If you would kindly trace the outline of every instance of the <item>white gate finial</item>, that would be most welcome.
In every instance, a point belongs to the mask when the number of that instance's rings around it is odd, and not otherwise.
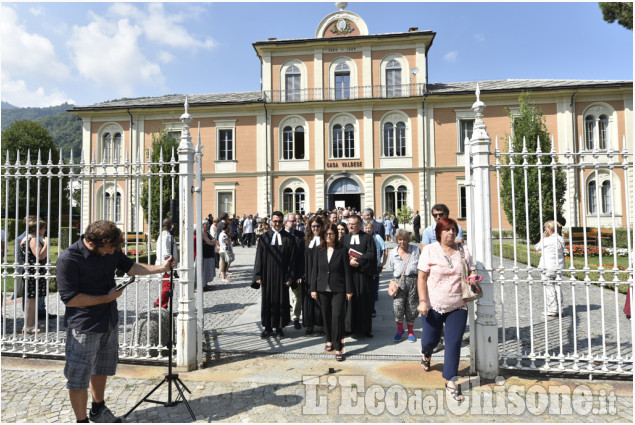
[[[336,2],[335,4],[338,9],[343,10],[347,7],[348,3],[349,2]]]

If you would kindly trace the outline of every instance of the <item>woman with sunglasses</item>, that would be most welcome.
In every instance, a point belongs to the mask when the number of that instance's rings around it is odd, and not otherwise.
[[[321,310],[318,301],[310,296],[310,290],[314,276],[312,269],[315,254],[323,240],[324,222],[322,218],[316,215],[310,218],[306,227],[305,242],[305,276],[303,292],[303,305],[302,307],[303,325],[306,329],[306,335],[311,335],[316,325],[322,327],[324,323]],[[323,328],[317,332],[324,334]]]
[[[335,357],[337,361],[345,360],[343,339],[344,335],[346,308],[345,301],[349,301],[353,295],[353,285],[347,250],[341,246],[338,236],[337,226],[333,223],[328,223],[324,232],[324,239],[315,253],[312,282],[311,287],[311,299],[319,300],[325,325],[326,337],[325,351],[335,351]]]

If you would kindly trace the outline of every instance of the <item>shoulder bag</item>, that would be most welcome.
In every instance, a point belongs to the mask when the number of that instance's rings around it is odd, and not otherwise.
[[[461,285],[462,297],[463,301],[468,302],[473,301],[482,297],[483,296],[482,289],[478,283],[482,279],[478,276],[476,279],[468,278],[469,272],[468,266],[465,260],[465,258],[462,244],[459,244],[459,249],[461,257]]]
[[[412,254],[409,254],[407,258],[406,263],[403,270],[400,278],[398,282],[393,279],[389,282],[388,293],[388,294],[394,298],[396,297],[399,289],[399,287],[404,276],[405,271],[406,271],[409,260]]]

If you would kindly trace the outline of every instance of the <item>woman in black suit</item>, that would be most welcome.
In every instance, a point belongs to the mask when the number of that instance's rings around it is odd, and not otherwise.
[[[345,302],[353,297],[353,286],[347,250],[340,245],[336,223],[330,223],[325,226],[324,237],[319,249],[315,251],[313,265],[313,278],[311,282],[311,297],[316,300],[319,298],[325,326],[326,338],[325,351],[335,351],[336,361],[343,361],[345,357],[343,351],[344,346],[343,342],[345,323],[346,306]]]

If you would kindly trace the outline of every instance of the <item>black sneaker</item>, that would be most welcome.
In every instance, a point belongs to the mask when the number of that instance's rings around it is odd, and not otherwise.
[[[294,322],[294,328],[299,330],[300,328],[301,330],[301,325],[299,319],[295,319]]]
[[[120,423],[124,422],[122,417],[116,417],[108,407],[104,405],[99,410],[95,415],[90,408],[88,417],[91,422],[98,423]]]
[[[276,332],[276,336],[280,339],[286,338],[285,337],[285,336],[282,329],[277,329]]]
[[[263,339],[271,337],[273,335],[273,331],[269,329],[265,329],[261,334],[261,338]]]

